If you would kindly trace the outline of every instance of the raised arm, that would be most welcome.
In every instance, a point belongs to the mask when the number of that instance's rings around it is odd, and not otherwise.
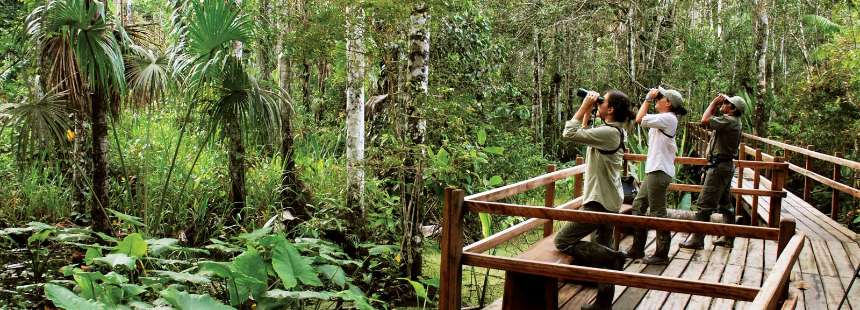
[[[728,100],[726,96],[722,94],[718,94],[710,103],[708,107],[705,111],[701,119],[701,127],[708,127],[710,120],[714,115],[719,106],[723,101]]]
[[[656,89],[651,89],[648,93],[645,99],[640,107],[635,120],[637,124],[641,124],[642,121],[646,115],[653,100],[657,96],[658,90]]]

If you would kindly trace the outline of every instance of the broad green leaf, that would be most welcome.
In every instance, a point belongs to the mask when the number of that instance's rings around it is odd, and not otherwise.
[[[136,296],[141,294],[147,290],[142,286],[134,284],[125,284],[121,285],[121,287],[124,292],[126,296]]]
[[[147,251],[147,244],[139,233],[134,233],[125,237],[115,248],[114,253],[120,253],[125,254],[131,257],[139,258],[145,256]]]
[[[438,152],[435,157],[436,159],[437,165],[440,166],[446,167],[450,165],[449,157],[449,153],[443,148],[440,148]]]
[[[491,221],[491,217],[489,214],[485,213],[479,213],[479,217],[481,225],[482,233],[483,237],[485,238],[489,237],[492,233]]]
[[[149,254],[153,256],[160,256],[164,251],[168,250],[177,249],[176,245],[178,242],[178,240],[173,238],[163,238],[159,239],[147,239],[146,242],[149,250]]]
[[[204,295],[190,294],[185,292],[181,292],[173,288],[162,291],[161,296],[169,303],[180,310],[195,310],[199,309],[216,310],[224,310],[235,309],[235,308],[225,305],[208,295]]]
[[[477,139],[478,145],[484,145],[486,141],[487,137],[487,133],[485,129],[484,128],[480,128],[477,134]]]
[[[122,221],[137,227],[143,227],[146,225],[145,224],[141,222],[139,217],[133,216],[108,208],[107,210],[113,214],[115,216]]]
[[[495,187],[502,184],[503,183],[503,179],[499,176],[497,175],[495,175],[489,179],[489,186],[494,187]]]
[[[333,283],[341,287],[342,289],[346,287],[346,283],[347,279],[344,271],[341,267],[333,265],[323,265],[316,268],[328,279]]]
[[[287,291],[277,289],[266,292],[265,296],[269,298],[280,299],[310,299],[329,300],[335,295],[329,292],[300,291]]]
[[[119,253],[113,253],[105,256],[93,259],[94,262],[98,263],[102,263],[113,268],[117,266],[124,266],[130,270],[134,268],[135,259],[125,254]]]
[[[285,288],[289,289],[296,286],[299,280],[306,285],[321,286],[322,284],[315,271],[307,261],[301,256],[296,248],[290,244],[281,236],[281,239],[275,246],[272,253],[272,265],[275,271],[281,280]]]
[[[44,288],[46,297],[54,303],[54,305],[60,308],[70,310],[106,309],[105,305],[98,302],[85,299],[75,294],[71,291],[61,286],[49,283],[47,283]]]
[[[267,281],[266,265],[257,251],[252,248],[235,258],[232,267],[233,274],[238,290],[239,299],[243,302],[250,296],[258,297],[265,293]]]
[[[237,239],[244,240],[247,242],[251,242],[256,241],[261,238],[265,236],[270,234],[272,229],[271,227],[264,227],[253,231],[249,233],[245,233],[241,234],[237,237]]]
[[[425,288],[423,284],[419,282],[411,280],[407,278],[397,278],[403,280],[410,282],[409,283],[413,288],[415,292],[417,297],[424,299],[427,299],[427,293]]]
[[[30,236],[27,240],[27,244],[39,243],[48,239],[55,231],[51,229],[47,229],[38,232]]]
[[[85,255],[84,262],[89,265],[93,263],[93,259],[100,257],[102,257],[102,254],[101,249],[94,247],[88,247]]]
[[[353,301],[356,307],[361,310],[373,310],[374,308],[370,305],[368,300],[366,296],[359,290],[353,286],[348,290],[338,292],[336,296],[348,301]]]
[[[371,247],[369,250],[369,254],[372,256],[382,255],[389,254],[394,254],[399,248],[398,246],[392,245],[378,245]]]
[[[112,271],[105,275],[104,275],[102,279],[107,283],[118,285],[128,283],[128,278],[118,273]]]
[[[221,262],[205,261],[198,263],[200,269],[200,273],[212,275],[216,275],[222,278],[228,279],[232,279],[232,272],[229,264]]]
[[[163,270],[155,270],[154,273],[163,276],[167,277],[175,281],[184,283],[186,282],[196,284],[206,284],[211,282],[209,278],[202,275],[192,274],[184,272],[175,272]]]
[[[858,215],[853,221],[854,224],[860,223],[860,215]]]
[[[98,281],[104,277],[101,273],[97,272],[77,272],[73,274],[73,278],[80,289],[80,293],[83,298],[90,299],[96,299],[97,297],[95,292],[98,285],[99,287]]]

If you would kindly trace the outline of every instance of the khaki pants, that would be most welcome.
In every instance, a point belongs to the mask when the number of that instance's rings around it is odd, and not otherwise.
[[[556,247],[562,252],[575,257],[590,257],[597,256],[596,253],[583,253],[589,249],[593,249],[596,247],[585,247],[580,243],[596,243],[611,250],[612,244],[612,225],[604,224],[595,224],[587,223],[569,222],[559,231],[554,240]],[[583,205],[582,210],[589,211],[611,213],[607,210],[599,203],[592,201]],[[582,241],[581,239],[595,232],[591,242]],[[607,260],[607,266],[591,266],[594,267],[610,267]]]
[[[633,203],[633,214],[641,216],[646,214],[654,217],[667,218],[666,203],[666,199],[667,189],[672,180],[670,176],[664,172],[658,170],[647,174]],[[654,256],[659,257],[667,257],[670,244],[670,231],[658,231],[656,248]],[[644,252],[647,233],[647,229],[635,229],[634,236],[634,243],[631,252]]]
[[[698,200],[698,211],[696,214],[696,220],[709,222],[711,214],[715,212],[719,212],[723,214],[727,224],[734,224],[734,207],[731,202],[730,186],[734,172],[734,164],[730,161],[720,163],[712,167],[707,170],[703,188]]]

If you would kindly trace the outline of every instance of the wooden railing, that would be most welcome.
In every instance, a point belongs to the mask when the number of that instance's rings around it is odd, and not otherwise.
[[[796,165],[789,163],[789,170],[804,177],[804,184],[801,197],[805,200],[804,201],[811,202],[811,197],[812,181],[822,184],[832,189],[831,198],[831,218],[838,221],[838,217],[841,211],[839,200],[840,191],[841,192],[860,200],[860,189],[854,188],[839,181],[842,177],[841,171],[841,167],[847,167],[856,171],[860,171],[860,162],[853,161],[841,158],[842,153],[837,152],[833,156],[809,150],[814,146],[810,145],[805,148],[803,148],[769,139],[747,134],[743,134],[746,141],[755,141],[768,146],[768,152],[760,154],[763,160],[769,160],[773,158],[771,148],[775,147],[783,149],[784,158],[791,157],[791,153],[802,154],[804,157],[804,167],[800,167]],[[832,164],[832,178],[828,178],[812,171],[812,160],[821,160]],[[750,153],[760,152],[761,151],[748,146],[744,149]]]
[[[458,310],[461,306],[462,265],[468,265],[568,280],[591,281],[674,292],[751,301],[753,309],[773,309],[786,297],[790,270],[799,255],[805,237],[801,234],[795,234],[795,222],[791,217],[769,222],[774,228],[734,225],[575,210],[581,206],[582,175],[585,169],[579,158],[577,166],[557,171],[552,166],[547,169],[549,173],[527,180],[466,197],[462,190],[449,188],[445,190],[442,236],[442,256],[440,286],[440,309]],[[761,288],[740,285],[708,282],[537,261],[483,254],[490,249],[542,225],[544,236],[551,236],[553,227],[552,220],[558,220],[630,226],[659,230],[772,240],[778,241],[778,260]],[[476,212],[525,217],[529,219],[484,239],[463,247],[463,223],[466,212]],[[543,186],[547,190],[543,207],[493,202]],[[558,206],[554,205],[555,182],[570,177],[575,177],[573,199]],[[781,171],[785,170],[787,164],[778,162],[735,161],[736,165],[757,170],[766,168]],[[785,193],[780,191],[732,188],[733,192],[746,195],[774,197],[779,202]],[[708,163],[704,158],[683,158],[677,158],[676,163],[703,165]],[[695,185],[673,184],[669,189],[685,191],[700,191],[701,187]],[[644,155],[624,154],[628,160],[644,160]]]
[[[842,176],[841,167],[848,167],[856,172],[860,170],[860,162],[850,160],[842,158],[842,153],[836,152],[833,156],[813,151],[813,146],[808,144],[806,148],[796,146],[786,143],[745,133],[739,151],[739,159],[751,158],[760,161],[788,162],[788,171],[801,175],[804,180],[804,186],[800,195],[804,201],[811,202],[811,193],[813,181],[824,185],[832,189],[831,198],[831,218],[837,221],[841,210],[839,200],[840,192],[860,200],[860,189],[841,183]],[[708,142],[708,132],[693,122],[687,122],[687,129],[691,134],[693,147],[703,154]],[[832,177],[825,176],[812,171],[813,160],[817,160],[827,162],[832,165]],[[791,158],[796,157],[795,153],[803,156],[804,162],[802,167],[791,163]],[[757,170],[754,176],[754,188],[758,188],[760,176]],[[790,175],[780,175],[779,185],[783,186]],[[782,149],[783,156],[775,156],[776,148]],[[766,171],[766,177],[770,179],[774,176],[771,171]],[[760,144],[759,148],[751,147],[755,144]],[[757,201],[753,200],[753,204],[757,207]]]

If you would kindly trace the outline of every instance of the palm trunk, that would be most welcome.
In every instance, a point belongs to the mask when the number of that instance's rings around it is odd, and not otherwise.
[[[91,105],[92,121],[92,143],[91,155],[93,163],[92,181],[94,200],[90,213],[93,223],[94,230],[107,233],[110,232],[110,226],[106,212],[106,208],[110,208],[110,202],[108,192],[108,166],[107,149],[108,145],[107,136],[107,124],[106,115],[107,105],[105,92],[97,89],[92,97]]]
[[[347,138],[346,145],[347,169],[347,208],[351,213],[350,218],[351,230],[359,235],[363,240],[365,228],[364,190],[365,186],[364,169],[364,146],[365,142],[364,131],[364,109],[365,95],[364,90],[365,70],[364,47],[363,39],[364,33],[363,24],[363,10],[347,6],[345,14],[347,18],[347,33],[346,54],[347,62],[346,109],[347,118],[346,123]]]
[[[245,151],[242,133],[238,116],[234,115],[227,121],[224,128],[228,141],[228,148],[229,174],[231,182],[231,186],[229,198],[231,203],[231,218],[239,223],[238,217],[243,209],[245,205]]]
[[[424,213],[421,196],[423,186],[422,167],[423,152],[421,149],[426,131],[426,122],[422,117],[419,107],[426,102],[428,91],[429,49],[429,9],[425,2],[420,2],[413,7],[410,18],[411,22],[409,35],[410,45],[408,61],[409,75],[405,112],[407,118],[408,152],[404,160],[404,186],[401,187],[403,200],[403,222],[404,236],[401,248],[405,272],[412,279],[417,279],[421,272],[422,261],[423,236],[421,229]]]

